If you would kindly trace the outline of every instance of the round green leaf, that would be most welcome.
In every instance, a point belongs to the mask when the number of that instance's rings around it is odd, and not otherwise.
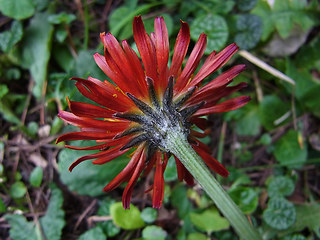
[[[34,187],[39,187],[41,184],[43,176],[43,169],[41,167],[37,166],[38,167],[34,168],[30,176],[30,180],[29,178],[30,184]]]
[[[157,210],[149,207],[144,209],[143,210],[141,213],[141,218],[142,218],[144,222],[149,223],[153,223],[157,218]]]
[[[248,11],[254,8],[257,2],[257,0],[237,0],[237,8],[238,6],[239,10],[244,11]]]
[[[142,228],[145,224],[141,218],[139,209],[135,207],[135,206],[131,204],[129,209],[124,209],[122,203],[123,202],[116,202],[110,206],[110,213],[113,220],[118,226],[124,229],[129,230]]]
[[[210,234],[210,233],[214,231],[218,231],[226,229],[228,229],[230,225],[228,221],[223,217],[221,217],[217,209],[213,208],[209,209],[208,209],[201,213],[190,213],[190,218],[192,223],[198,228],[203,231],[205,231]]]
[[[201,233],[197,233],[196,231],[196,233],[192,233],[188,235],[187,240],[207,240],[207,236]]]
[[[35,10],[35,7],[32,0],[0,0],[0,11],[1,11],[3,15],[19,20],[24,19],[30,17],[34,14]]]
[[[300,168],[303,163],[307,160],[307,148],[306,144],[302,143],[302,147],[299,143],[300,134],[298,131],[290,130],[275,143],[275,147],[274,154],[276,159],[282,164],[288,166],[286,167],[295,168]]]
[[[15,182],[11,187],[10,190],[10,196],[15,199],[20,198],[24,196],[27,190],[27,189],[24,183],[20,181]]]
[[[245,49],[251,49],[256,46],[260,39],[262,32],[262,22],[260,18],[258,16],[250,14],[244,14],[237,17],[236,26],[237,32],[235,37],[235,41],[239,46],[240,48]]]
[[[251,189],[253,188],[242,187],[240,186],[229,192],[230,197],[231,197],[240,208],[245,214],[249,214],[255,211],[258,205],[258,195],[255,190]]]
[[[167,236],[167,232],[165,231],[160,227],[152,225],[153,226],[147,226],[147,227],[143,229],[142,234],[143,240],[165,240],[166,236]]]
[[[281,117],[288,111],[290,110],[290,106],[278,97],[274,95],[268,95],[270,96],[265,96],[259,106],[259,112],[258,112],[261,124],[265,127],[268,131],[274,129],[276,126],[274,122]],[[285,120],[284,123],[286,122]]]
[[[224,18],[218,15],[216,15],[209,14],[197,18],[193,21],[190,28],[191,34],[191,38],[195,41],[197,41],[200,34],[204,33],[208,36],[207,41],[207,47],[205,51],[206,54],[208,54],[215,50],[220,50],[226,43],[228,36],[228,27],[226,22]]]
[[[291,195],[293,192],[295,187],[294,183],[290,178],[283,176],[280,176],[272,178],[268,185],[268,189],[267,189],[269,197],[282,197]]]
[[[263,218],[266,223],[273,228],[274,228],[278,230],[283,230],[287,229],[292,225],[293,225],[296,219],[296,211],[293,204],[290,202],[283,198],[271,198],[268,203],[268,207],[263,213]]]

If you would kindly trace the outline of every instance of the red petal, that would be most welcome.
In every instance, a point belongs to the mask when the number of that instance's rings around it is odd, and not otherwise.
[[[103,191],[108,192],[113,190],[116,188],[123,182],[128,178],[130,177],[139,160],[142,153],[142,151],[144,147],[144,145],[140,145],[134,153],[134,154],[131,159],[127,165],[114,179],[110,181],[108,185],[104,187]]]
[[[79,117],[75,115],[72,113],[64,111],[59,111],[58,117],[59,117],[66,122],[72,125],[76,126],[80,128],[91,128],[104,129],[105,131],[114,132],[124,131],[125,129],[129,127],[130,123],[131,122],[119,120],[115,121],[108,121],[100,120],[84,117]]]
[[[143,170],[145,161],[145,150],[144,148],[140,155],[138,162],[132,175],[125,189],[124,190],[122,197],[122,201],[124,209],[129,209],[130,207],[131,198],[133,190],[134,187],[140,175]]]
[[[120,151],[120,148],[124,145],[120,145],[108,150],[108,155],[104,155],[104,156],[98,158],[91,163],[99,165],[104,164],[111,161],[119,156],[123,154],[129,150],[130,150],[130,148]]]
[[[156,17],[155,20],[154,24],[155,30],[155,44],[157,60],[159,76],[161,77],[159,79],[160,83],[160,87],[162,90],[166,88],[168,83],[168,75],[167,77],[168,70],[169,48],[169,41],[167,29],[164,21],[163,17]]]
[[[193,115],[195,116],[199,116],[206,115],[214,113],[219,113],[231,111],[239,108],[243,106],[248,103],[251,99],[249,96],[242,96],[231,99],[230,99],[219,104],[215,105],[211,107],[200,109]]]
[[[208,76],[224,65],[235,53],[238,49],[238,46],[234,43],[233,43],[214,56],[210,55],[204,64],[188,86],[188,87],[193,86],[195,86]]]
[[[55,143],[58,143],[63,141],[67,141],[84,140],[91,140],[104,139],[113,138],[115,135],[115,133],[109,133],[103,132],[105,133],[95,132],[72,132],[64,134],[60,136],[59,136]]]
[[[224,177],[226,177],[230,174],[229,173],[225,167],[219,162],[209,154],[201,149],[200,147],[194,145],[192,146],[195,150],[205,162],[208,166],[209,167],[215,172]]]
[[[82,147],[78,147],[69,145],[65,145],[65,148],[76,150],[98,150],[103,151],[101,150],[106,150],[107,146],[108,148],[108,143],[104,143],[106,144],[94,145],[96,146]]]
[[[68,100],[69,107],[72,113],[80,117],[86,117],[105,118],[113,118],[114,111],[107,109],[94,105],[86,103],[71,101],[70,102],[68,98],[67,100]]]
[[[156,168],[154,180],[153,189],[153,208],[157,208],[158,209],[161,207],[163,199],[164,193],[164,183],[163,172],[164,170],[162,164],[162,156],[161,152],[157,151],[156,155]]]
[[[177,168],[178,177],[179,181],[185,180],[186,184],[190,186],[194,185],[194,181],[193,177],[190,173],[184,166],[179,159],[175,156],[174,157],[176,162]]]
[[[175,45],[174,50],[170,71],[169,75],[172,76],[171,75],[175,77],[176,78],[181,68],[182,63],[186,55],[188,48],[190,40],[190,32],[188,24],[185,22],[181,21],[181,28],[178,34]]]
[[[157,65],[157,63],[155,47],[152,41],[149,36],[146,32],[140,15],[139,17],[134,17],[133,26],[133,35],[139,52],[145,69],[146,75],[153,79],[156,82],[158,82]]]
[[[174,87],[175,87],[175,91],[179,92],[183,87],[185,87],[189,80],[192,74],[193,74],[197,67],[201,58],[204,53],[207,43],[207,37],[206,35],[202,33],[199,37],[199,38],[191,53],[186,65],[181,74],[178,78]]]

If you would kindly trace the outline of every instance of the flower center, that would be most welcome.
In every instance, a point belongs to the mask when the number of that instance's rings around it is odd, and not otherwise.
[[[165,152],[169,152],[168,147],[168,141],[173,141],[168,133],[171,132],[182,134],[187,138],[189,137],[191,124],[188,120],[204,103],[204,102],[199,103],[199,104],[183,108],[183,104],[192,96],[196,88],[194,87],[190,89],[185,93],[180,95],[174,102],[173,97],[173,77],[170,77],[161,101],[159,101],[154,88],[153,81],[151,78],[147,78],[149,89],[149,94],[151,105],[144,102],[127,92],[128,96],[142,112],[142,114],[130,113],[116,113],[115,116],[121,118],[129,120],[138,123],[137,126],[130,128],[117,137],[119,138],[128,135],[135,134],[136,136],[122,148],[122,150],[139,144],[146,141],[150,148],[155,148]]]

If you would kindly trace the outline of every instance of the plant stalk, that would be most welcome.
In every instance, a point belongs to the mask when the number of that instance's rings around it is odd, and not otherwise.
[[[241,239],[246,240],[257,240],[262,239],[258,232],[256,230],[249,222],[247,218],[222,187],[219,183],[213,176],[203,161],[193,149],[188,142],[184,134],[177,132],[172,131],[168,133],[168,139],[170,139],[167,143],[168,150],[176,156],[193,176],[211,198],[221,212],[228,220],[235,230]]]

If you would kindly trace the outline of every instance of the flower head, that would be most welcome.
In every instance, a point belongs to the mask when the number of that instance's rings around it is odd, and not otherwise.
[[[104,57],[98,53],[94,54],[95,62],[115,84],[90,77],[88,79],[72,78],[80,93],[100,106],[68,100],[71,112],[59,111],[59,117],[65,121],[80,128],[80,132],[73,132],[64,134],[58,138],[56,142],[79,140],[95,140],[98,145],[87,147],[77,147],[66,145],[67,148],[79,150],[100,150],[100,152],[81,157],[70,165],[70,171],[81,162],[92,159],[94,164],[105,164],[133,148],[134,152],[128,164],[103,190],[108,192],[116,188],[123,182],[128,182],[123,193],[123,208],[129,208],[133,188],[141,174],[147,175],[155,168],[153,188],[153,207],[160,208],[164,193],[164,180],[163,176],[168,160],[171,155],[168,142],[172,141],[169,136],[168,132],[178,132],[183,135],[208,166],[214,171],[224,177],[228,176],[228,172],[210,153],[210,149],[197,139],[208,135],[207,120],[200,117],[213,113],[227,112],[239,108],[247,103],[251,99],[245,95],[220,102],[222,98],[246,86],[245,82],[228,88],[229,83],[244,69],[245,65],[238,65],[231,68],[203,86],[201,84],[203,80],[225,64],[235,53],[238,49],[237,44],[231,44],[219,53],[213,52],[208,56],[203,65],[195,75],[195,72],[206,48],[206,34],[201,34],[183,68],[182,65],[188,49],[190,38],[189,25],[181,20],[181,27],[176,40],[171,64],[168,68],[169,52],[169,40],[166,26],[163,17],[155,17],[155,31],[148,36],[140,16],[134,18],[133,25],[133,35],[142,61],[124,39],[120,45],[112,34],[103,32],[100,36],[104,46]],[[193,177],[175,155],[179,181],[185,180],[188,185],[193,185]],[[201,132],[193,129],[194,124]]]

